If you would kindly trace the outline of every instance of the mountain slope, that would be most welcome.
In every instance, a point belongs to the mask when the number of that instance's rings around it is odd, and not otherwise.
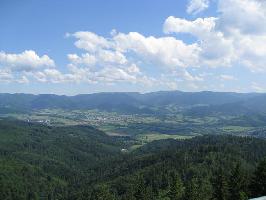
[[[91,176],[92,171],[90,171],[98,162],[105,161],[112,157],[120,154],[121,144],[120,140],[115,140],[106,135],[102,132],[90,127],[81,126],[67,127],[49,127],[36,124],[31,124],[15,121],[0,120],[0,183],[2,191],[0,199],[5,199],[12,194],[16,195],[13,199],[26,199],[26,196],[41,194],[48,196],[54,194],[53,198],[65,199],[66,192],[76,185],[78,180]]]
[[[256,112],[266,111],[266,104],[264,103],[266,99],[266,95],[250,93],[251,94],[213,92],[190,92],[171,91],[167,92],[158,92],[141,94],[139,93],[105,93],[87,94],[74,96],[42,95],[18,94],[0,94],[0,111],[7,112],[5,109],[14,109],[28,111],[34,109],[59,108],[66,109],[96,109],[108,111],[112,111],[126,113],[154,113],[159,108],[161,112],[170,106],[174,106],[177,108],[184,108],[189,109],[192,107],[203,106],[212,106],[214,108],[221,106],[227,107],[231,105],[237,105],[242,109],[253,110]],[[204,108],[209,109],[209,107],[202,107]]]
[[[130,142],[121,138],[113,138],[106,135],[102,132],[87,126],[59,127],[52,127],[15,121],[0,120],[0,199],[56,199],[73,200],[88,199],[92,200],[107,199],[123,200],[150,199],[168,199],[172,181],[177,181],[176,177],[180,177],[179,181],[182,186],[185,200],[195,199],[200,200],[208,200],[213,199],[217,174],[221,174],[220,169],[223,173],[226,181],[230,185],[230,177],[239,162],[241,168],[240,175],[244,185],[250,185],[257,162],[266,156],[266,140],[247,137],[221,136],[204,136],[182,141],[172,140],[163,140],[152,142],[133,152],[121,153],[121,149]],[[240,187],[242,193],[251,197],[253,194],[251,189]],[[193,199],[191,195],[197,195]]]

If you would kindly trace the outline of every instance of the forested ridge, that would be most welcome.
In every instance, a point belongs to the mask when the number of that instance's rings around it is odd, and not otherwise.
[[[178,199],[189,200],[235,200],[239,200],[266,195],[266,143],[265,139],[246,137],[208,135],[180,141],[171,139],[151,142],[132,152],[121,152],[121,148],[127,148],[130,142],[128,138],[118,137],[109,137],[103,132],[88,126],[55,127],[10,120],[0,120],[0,199],[80,199],[103,200],[107,199],[122,200],[162,199],[167,200]]]
[[[191,140],[181,141],[170,140],[154,142],[145,146],[125,159],[115,162],[112,170],[102,176],[108,179],[102,180],[103,185],[95,189],[98,193],[106,193],[106,185],[108,185],[110,190],[119,196],[113,199],[183,199],[187,200],[210,199],[246,199],[249,197],[253,197],[265,195],[265,171],[266,167],[265,162],[261,161],[266,155],[265,148],[265,140],[250,138],[243,138],[231,136],[204,136],[195,138]],[[258,168],[256,163],[260,163]]]
[[[84,180],[91,175],[90,169],[99,162],[103,160],[107,161],[111,157],[120,154],[121,142],[113,139],[109,137],[102,132],[90,127],[81,126],[71,127],[50,127],[37,124],[33,124],[9,120],[0,121],[0,158],[1,175],[0,181],[1,185],[0,189],[1,199],[16,199],[33,198],[43,196],[55,199],[65,199],[69,194],[70,188],[75,187],[79,188],[78,180]]]
[[[162,114],[172,112],[167,108],[170,106],[185,109],[188,114],[192,114],[209,115],[218,112],[225,114],[233,114],[240,113],[244,114],[251,113],[264,113],[266,110],[266,106],[265,102],[266,94],[252,93],[215,92],[206,91],[200,92],[165,91],[160,92],[144,93],[144,94],[133,92],[108,92],[102,93],[86,94],[71,96],[48,94],[42,94],[38,95],[18,93],[14,94],[0,93],[0,114],[5,113],[12,113],[29,112],[33,110],[44,109],[67,109],[71,110],[80,109],[96,109],[104,111],[115,111],[120,113],[141,114]]]

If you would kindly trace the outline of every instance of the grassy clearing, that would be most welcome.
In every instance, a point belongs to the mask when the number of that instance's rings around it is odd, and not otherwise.
[[[157,133],[151,133],[149,134],[145,134],[136,136],[137,141],[138,140],[146,143],[151,142],[155,140],[170,139],[182,140],[185,139],[190,139],[194,136],[190,136],[176,135],[161,134]]]
[[[145,134],[137,135],[135,139],[138,141],[137,144],[132,145],[128,150],[131,151],[133,151],[139,148],[148,143],[156,140],[171,139],[182,140],[187,139],[191,139],[193,136],[174,135],[165,134],[155,133],[148,133],[150,134]]]
[[[248,131],[252,129],[252,127],[248,127],[236,126],[226,126],[222,127],[222,130],[226,132],[244,132]]]
[[[141,144],[137,145],[135,145],[129,146],[131,147],[127,150],[132,151],[133,151],[143,146],[144,144],[141,145]]]

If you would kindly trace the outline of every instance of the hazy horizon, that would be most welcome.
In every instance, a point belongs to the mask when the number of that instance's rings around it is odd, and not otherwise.
[[[244,94],[266,94],[266,92],[240,92],[222,91],[207,91],[209,90],[203,91],[205,90],[199,91],[191,91],[173,90],[160,90],[156,91],[149,91],[145,92],[131,91],[113,91],[115,92],[110,91],[94,92],[88,93],[84,93],[70,94],[66,94],[48,93],[34,93],[16,92],[0,92],[0,94],[17,94],[42,95],[49,95],[66,96],[73,96],[84,95],[108,93],[112,94],[127,93],[133,93],[144,94],[157,93],[161,93],[165,92],[165,93],[169,92],[173,92],[190,93],[227,93]]]

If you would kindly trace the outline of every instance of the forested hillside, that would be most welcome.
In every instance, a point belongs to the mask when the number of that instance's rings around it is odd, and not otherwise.
[[[221,136],[202,136],[187,140],[161,140],[152,142],[132,152],[121,152],[121,148],[127,148],[131,142],[129,138],[117,137],[110,137],[94,128],[85,126],[61,127],[54,127],[8,120],[0,120],[0,166],[1,170],[0,177],[0,199],[77,199],[106,200],[113,199],[118,200],[165,199],[203,200],[210,199],[236,200],[265,195],[266,167],[264,159],[266,155],[266,140],[247,137]]]
[[[89,170],[100,162],[108,160],[113,156],[120,154],[121,147],[122,143],[118,139],[114,140],[103,133],[91,127],[78,126],[74,127],[62,127],[58,128],[32,124],[16,121],[4,121],[0,120],[0,165],[1,171],[0,178],[1,186],[0,199],[25,199],[26,197],[30,199],[43,195],[55,199],[59,198],[64,199],[70,194],[71,188],[75,187],[79,188],[79,180],[85,180],[94,174]]]
[[[265,188],[266,180],[266,165],[265,161],[261,161],[266,155],[266,141],[252,138],[243,138],[231,136],[205,136],[183,141],[167,140],[154,142],[147,145],[130,155],[125,159],[113,162],[112,170],[104,170],[106,174],[103,175],[103,184],[94,190],[99,195],[98,198],[106,193],[107,184],[111,193],[115,193],[114,199],[174,199],[195,200],[218,199],[216,200],[246,199],[249,197],[261,196],[266,194]],[[260,163],[258,168],[255,166]]]
[[[97,109],[107,111],[114,111],[122,113],[144,113],[148,114],[155,113],[160,113],[169,112],[168,107],[171,106],[188,110],[192,107],[198,107],[206,113],[215,112],[239,112],[241,108],[241,113],[254,112],[266,112],[266,106],[265,102],[266,98],[265,94],[247,93],[248,94],[240,93],[216,92],[192,92],[170,91],[166,91],[164,92],[158,92],[141,94],[139,93],[129,93],[125,92],[115,93],[103,93],[87,94],[72,96],[63,96],[48,94],[35,95],[27,94],[0,94],[0,113],[5,113],[9,109],[8,111],[26,112],[27,111],[37,109],[52,109],[56,108],[67,109]]]

